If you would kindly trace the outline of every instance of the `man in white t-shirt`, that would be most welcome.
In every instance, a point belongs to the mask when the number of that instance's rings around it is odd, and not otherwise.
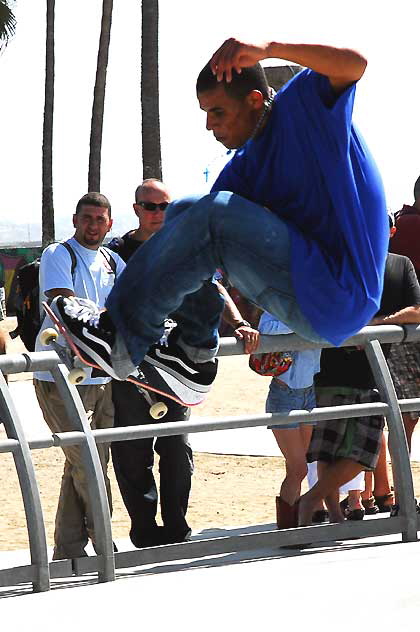
[[[99,193],[88,193],[78,201],[73,219],[75,234],[65,244],[55,243],[47,247],[42,254],[39,276],[40,292],[40,301],[51,299],[58,295],[83,297],[94,301],[102,309],[116,278],[126,266],[119,256],[102,247],[102,243],[112,224],[110,203],[106,197]],[[84,469],[82,465],[79,446],[70,446],[63,449],[66,457],[55,524],[53,560],[86,556],[85,548],[89,538],[95,543],[92,512]],[[109,377],[94,377],[90,374],[83,384],[77,388],[92,428],[96,429],[112,427],[114,413],[111,394],[111,385]],[[72,423],[68,417],[57,387],[49,372],[36,372],[34,376],[35,391],[45,420],[52,432],[62,432],[74,430]],[[110,507],[112,511],[111,489],[106,470],[109,457],[109,444],[97,444],[105,479]],[[36,351],[48,349],[40,344],[39,335],[36,342]],[[47,316],[43,322],[42,330],[52,324]]]

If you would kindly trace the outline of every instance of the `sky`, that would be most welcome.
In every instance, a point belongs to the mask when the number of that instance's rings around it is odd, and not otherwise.
[[[354,120],[372,150],[383,177],[389,208],[396,210],[413,199],[413,185],[420,172],[420,94],[418,37],[420,6],[419,0],[401,0],[397,3],[386,0],[305,0],[290,2],[266,0],[263,4],[246,0],[214,0],[210,3],[197,0],[160,0],[160,106],[163,176],[174,197],[207,191],[226,158],[226,151],[205,128],[205,115],[199,110],[195,94],[195,81],[198,73],[225,38],[235,36],[254,42],[271,41],[330,44],[358,49],[368,58],[368,67],[357,89]],[[17,34],[0,56],[0,218],[18,223],[41,222],[41,157],[44,87],[45,39],[45,0],[18,0],[16,7]],[[102,7],[102,0],[56,0],[56,64],[53,177],[56,218],[68,218],[69,235],[75,203],[87,190],[90,123]],[[132,209],[135,188],[142,180],[141,146],[140,84],[141,4],[140,0],[114,0],[103,136],[101,189],[112,201],[114,220],[114,234],[135,219]],[[266,60],[266,66],[286,63],[279,60]],[[209,182],[205,177],[206,166],[210,170]]]

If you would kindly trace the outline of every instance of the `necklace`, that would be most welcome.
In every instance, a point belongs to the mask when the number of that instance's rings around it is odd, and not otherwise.
[[[262,127],[271,111],[275,95],[276,94],[273,88],[269,87],[269,98],[264,101],[264,105],[263,110],[249,139],[252,140],[256,138],[261,130]]]

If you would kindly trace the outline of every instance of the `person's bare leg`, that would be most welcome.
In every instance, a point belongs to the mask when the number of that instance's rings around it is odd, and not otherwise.
[[[314,475],[314,471],[317,471],[317,461],[313,462],[310,462],[307,464],[308,468],[307,480],[309,489],[316,483],[317,479]],[[316,507],[314,513],[321,512],[326,512],[326,507],[323,500],[316,504]]]
[[[385,435],[386,434],[382,433],[380,450],[377,464],[373,472],[374,482],[374,488],[373,492],[374,496],[385,496],[391,492],[391,488],[388,474],[388,470],[386,458],[386,440]]]
[[[412,419],[410,412],[402,413],[403,422],[405,430],[407,441],[409,452],[411,455],[411,449],[412,435],[419,418]]]
[[[308,424],[301,424],[299,427],[300,430],[302,443],[305,454],[305,462],[306,460],[306,454],[308,451],[312,435],[313,430],[313,426]]]
[[[303,526],[311,524],[311,520],[314,508],[321,499],[325,499],[326,504],[330,515],[330,522],[341,522],[343,518],[338,500],[338,491],[339,487],[353,478],[363,470],[362,465],[350,459],[340,459],[330,464],[322,463],[318,463],[318,482],[305,494],[301,497],[299,507],[299,525]]]
[[[275,438],[279,448],[285,458],[286,472],[286,476],[281,485],[280,490],[280,495],[283,500],[290,505],[294,505],[300,495],[302,481],[307,473],[306,453],[309,445],[310,438],[312,431],[312,427],[306,428],[304,426],[296,428],[287,428],[283,429],[277,428],[272,429]]]
[[[416,425],[420,418],[412,419],[410,414],[411,413],[407,412],[402,414],[403,423],[406,435],[409,453],[411,456],[411,451],[412,435]],[[395,489],[394,496],[394,505],[398,505],[398,493]],[[376,487],[376,480],[375,482],[375,489]],[[393,476],[394,480],[395,480],[394,474]],[[391,465],[392,467],[392,460]]]
[[[361,492],[360,488],[355,490],[349,490],[348,495],[348,506],[349,510],[363,509],[363,507],[361,501]]]
[[[340,496],[339,485],[335,488],[331,489],[331,491],[325,496],[324,501],[328,512],[329,522],[334,523],[345,521],[344,520],[340,504]],[[328,469],[333,464],[318,462],[318,477],[328,476]]]
[[[387,462],[386,457],[386,441],[385,434],[382,433],[380,450],[377,464],[373,472],[374,485],[373,494],[375,501],[375,503],[378,507],[380,511],[385,512],[390,511],[391,506],[395,503],[394,495],[391,489],[391,484],[389,479]]]
[[[4,331],[0,328],[0,355],[6,353],[6,335]]]
[[[328,511],[329,519],[329,523],[339,523],[344,521],[344,517],[339,503],[339,490],[334,490],[328,494],[325,498],[325,503]]]
[[[300,427],[302,442],[305,452],[305,456],[308,451],[310,443],[312,436],[313,430],[313,426],[308,424],[301,424]],[[323,500],[316,504],[314,511],[325,511],[325,505]],[[306,455],[305,458],[306,461]]]
[[[373,472],[371,471],[366,471],[365,474],[365,489],[361,492],[362,500],[367,501],[373,497]]]

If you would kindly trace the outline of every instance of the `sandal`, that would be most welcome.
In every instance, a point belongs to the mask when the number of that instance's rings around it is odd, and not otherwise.
[[[327,510],[325,509],[321,509],[314,511],[314,512],[312,516],[312,523],[316,524],[320,524],[328,522],[329,518],[329,514]]]
[[[375,502],[378,508],[380,513],[386,513],[391,511],[391,508],[394,503],[394,495],[391,491],[390,493],[380,496],[374,496]]]
[[[345,513],[348,507],[348,503],[349,501],[348,496],[339,502],[340,506],[343,516],[345,517],[346,514]]]
[[[362,504],[365,510],[365,514],[368,515],[374,515],[378,513],[379,513],[379,509],[377,505],[376,504],[374,496],[372,496],[365,500],[362,499]]]
[[[349,509],[348,506],[345,512],[345,518],[348,520],[352,521],[356,521],[363,520],[363,519],[365,515],[365,510],[363,509]]]

